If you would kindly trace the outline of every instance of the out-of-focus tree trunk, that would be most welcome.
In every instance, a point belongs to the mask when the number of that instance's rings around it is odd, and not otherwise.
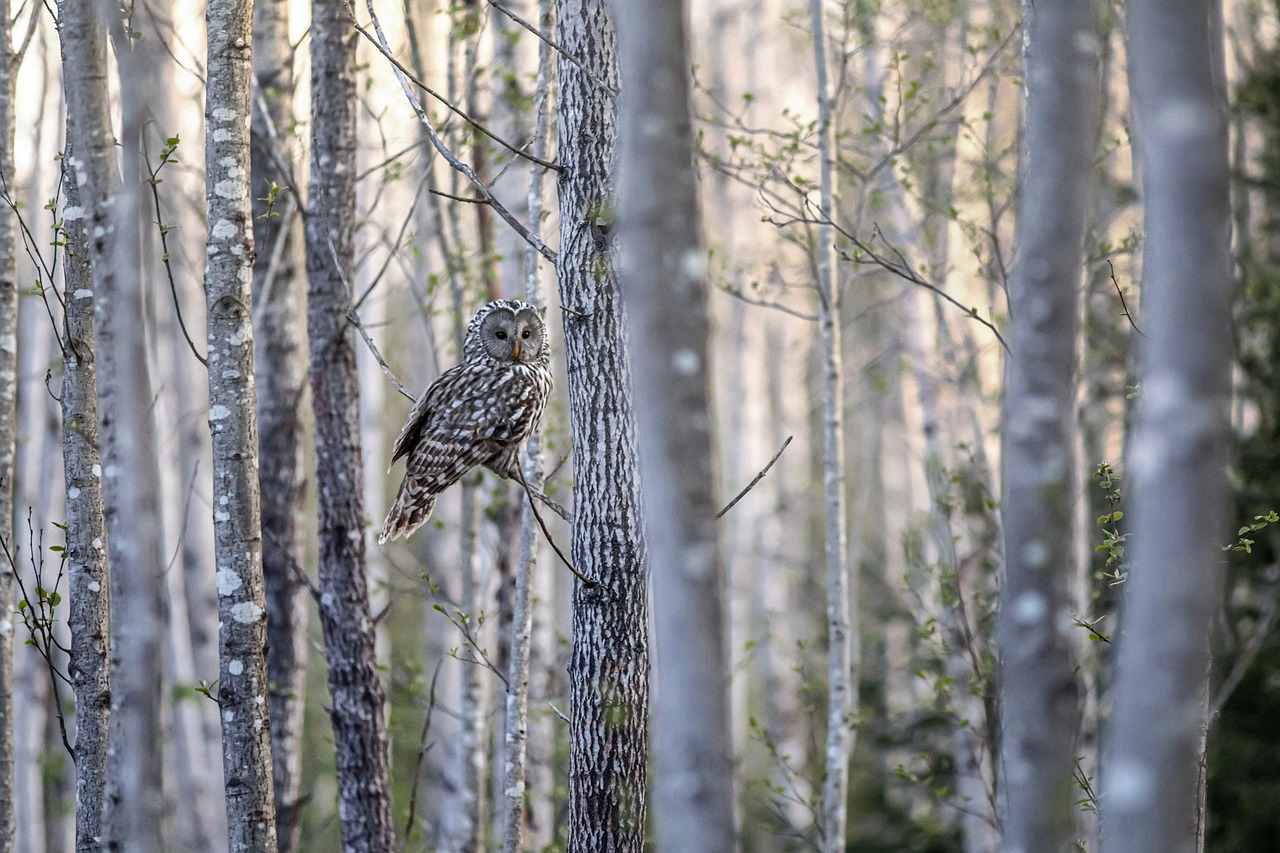
[[[267,115],[256,104],[252,111],[252,182],[254,240],[258,250],[254,268],[255,368],[257,387],[263,567],[267,613],[268,673],[277,846],[285,853],[298,850],[301,825],[299,811],[302,734],[307,654],[307,591],[297,571],[305,563],[305,497],[303,399],[306,388],[306,328],[302,301],[298,187],[273,192],[272,187],[287,187],[291,178],[280,171],[276,159],[297,169],[294,152],[278,134],[292,123],[294,83],[287,0],[257,0],[254,5],[254,75]]]
[[[817,80],[819,183],[819,223],[814,247],[819,307],[822,359],[822,423],[828,649],[827,684],[828,702],[824,784],[822,810],[822,848],[825,853],[842,853],[845,847],[849,763],[854,744],[854,718],[857,706],[857,627],[851,617],[851,579],[848,568],[845,505],[843,378],[839,288],[834,267],[834,247],[835,145],[831,95],[829,90],[823,0],[810,0],[810,25],[813,31],[814,59]]]
[[[266,605],[263,580],[251,286],[254,261],[253,217],[250,187],[250,136],[252,56],[252,0],[211,0],[206,9],[208,48],[206,108],[206,173],[207,241],[205,277],[210,405],[209,421],[213,447],[214,521],[220,639],[218,702],[222,725],[222,750],[230,851],[275,851],[276,845],[271,760],[269,704],[263,701],[268,683]]]
[[[1201,776],[1208,693],[1210,628],[1220,603],[1227,488],[1225,472],[1232,335],[1230,325],[1231,278],[1228,143],[1220,3],[1209,0],[1135,0],[1128,6],[1130,78],[1145,211],[1144,288],[1138,408],[1130,444],[1133,562],[1125,587],[1113,714],[1108,734],[1103,794],[1106,809],[1103,850],[1112,853],[1192,853],[1203,843]]]
[[[573,448],[574,515],[571,559],[578,570],[596,584],[575,583],[570,677],[572,713],[570,756],[568,842],[571,853],[638,853],[643,849],[646,805],[648,670],[647,588],[630,373],[624,349],[625,327],[612,242],[616,123],[615,95],[618,73],[613,27],[605,0],[556,0],[557,40],[564,51],[559,58],[559,190],[561,238],[557,269],[561,304],[567,307],[564,330]]]
[[[1074,837],[1074,765],[1081,691],[1074,671],[1071,587],[1073,560],[1072,520],[1073,456],[1070,430],[1074,408],[1078,292],[1082,284],[1084,230],[1092,176],[1098,87],[1095,6],[1090,2],[1048,2],[1024,3],[1024,96],[1025,118],[1017,260],[1009,286],[1010,346],[1005,393],[1002,461],[1005,574],[1000,614],[1002,850],[1066,852]]]
[[[164,598],[165,557],[162,550],[152,386],[148,361],[145,301],[151,282],[142,264],[140,234],[152,225],[144,198],[146,175],[141,146],[152,95],[150,70],[134,51],[119,9],[105,2],[102,9],[115,49],[120,79],[130,83],[121,89],[123,178],[106,211],[109,275],[100,275],[95,251],[95,317],[101,367],[99,413],[103,443],[103,488],[110,550],[112,619],[112,697],[107,796],[104,813],[106,844],[121,850],[165,850],[164,767],[156,739],[162,728],[165,615]],[[101,224],[95,204],[94,232]],[[90,182],[99,193],[96,173]]]
[[[347,319],[353,300],[349,288],[353,258],[356,123],[355,72],[356,34],[347,8],[336,0],[317,0],[312,7],[312,145],[306,240],[312,402],[315,414],[317,480],[320,520],[320,613],[326,649],[342,838],[347,851],[385,851],[393,848],[384,689],[376,667],[374,626],[371,618],[365,564],[365,527],[354,334]]]
[[[655,719],[655,815],[659,850],[726,852],[735,848],[733,765],[730,740],[728,700],[729,678],[724,632],[723,573],[718,543],[714,447],[708,384],[708,324],[705,289],[707,266],[694,170],[687,20],[684,3],[632,1],[617,7],[621,74],[627,84],[621,114],[619,213],[621,253],[621,286],[627,301],[646,520],[654,575],[657,652]]]

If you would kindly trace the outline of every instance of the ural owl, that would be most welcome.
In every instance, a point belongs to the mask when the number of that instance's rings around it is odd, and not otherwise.
[[[552,386],[547,335],[541,313],[533,306],[522,301],[499,300],[485,304],[470,322],[464,343],[463,362],[442,374],[417,400],[395,442],[391,462],[407,456],[406,474],[380,534],[379,542],[409,536],[429,518],[438,494],[480,464],[507,479],[517,474],[519,449],[539,422]]]

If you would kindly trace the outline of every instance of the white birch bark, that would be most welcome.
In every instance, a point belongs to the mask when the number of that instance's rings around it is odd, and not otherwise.
[[[660,665],[655,669],[655,816],[658,850],[718,853],[736,848],[724,614],[724,578],[718,543],[715,464],[708,375],[707,264],[694,168],[687,19],[684,2],[634,0],[617,8],[620,68],[625,85],[621,114],[619,217],[621,288],[627,299],[646,524],[654,577],[655,623]]]
[[[551,840],[546,830],[550,824],[542,791],[530,792],[527,779],[530,728],[529,711],[532,648],[534,641],[534,591],[537,586],[539,531],[527,498],[522,504],[516,574],[513,595],[506,697],[505,743],[502,794],[503,853],[518,853],[525,848],[526,818],[528,814],[530,848],[536,851]],[[540,40],[534,102],[532,155],[545,159],[548,133],[547,104],[551,58],[550,45]],[[526,443],[523,474],[530,488],[541,491],[543,486],[542,432],[539,426]],[[532,233],[537,231],[543,208],[543,185],[546,169],[532,164],[528,183],[526,224]],[[529,245],[524,250],[525,300],[534,305],[543,305],[539,254]],[[550,16],[551,0],[540,0],[539,20],[546,24]],[[551,604],[549,597],[540,601],[544,608]],[[541,572],[544,576],[555,567],[544,567]],[[526,797],[531,801],[526,812]],[[540,798],[535,804],[532,794]]]
[[[1072,511],[1073,459],[1069,430],[1074,412],[1078,292],[1082,283],[1084,232],[1093,162],[1098,86],[1095,6],[1089,2],[1024,2],[1024,96],[1025,124],[1017,260],[1009,286],[1010,352],[1006,376],[1002,454],[1005,573],[1000,612],[1002,851],[1056,851],[1070,850],[1074,835],[1074,766],[1081,688],[1074,672],[1071,584],[1073,569]]]
[[[213,448],[213,510],[220,631],[218,704],[221,716],[228,841],[230,851],[272,851],[276,849],[266,654],[267,631],[262,559],[251,289],[255,250],[250,186],[251,50],[252,0],[211,0],[206,9],[208,48],[206,108],[206,179],[207,231],[205,277],[210,407],[209,422]]]
[[[96,850],[104,837],[103,814],[107,776],[108,729],[111,695],[108,545],[103,501],[97,385],[100,350],[96,339],[94,312],[100,286],[109,286],[114,273],[109,240],[115,221],[108,208],[119,187],[107,93],[106,26],[99,3],[65,2],[59,4],[64,86],[67,105],[69,154],[63,159],[69,174],[68,209],[64,209],[69,255],[65,280],[69,296],[65,319],[66,358],[62,394],[64,410],[64,472],[67,490],[68,552],[71,596],[69,621],[72,637],[70,671],[76,695],[76,850]]]
[[[1201,844],[1200,764],[1207,710],[1210,628],[1221,598],[1222,543],[1227,514],[1226,452],[1231,352],[1230,306],[1231,294],[1228,128],[1222,52],[1221,4],[1212,0],[1134,0],[1128,8],[1130,78],[1145,212],[1144,287],[1138,409],[1130,444],[1133,562],[1125,587],[1113,714],[1107,736],[1103,783],[1104,853],[1192,853]]]
[[[16,422],[18,291],[16,276],[16,244],[18,216],[8,207],[0,210],[0,535],[12,544]],[[14,576],[4,566],[0,571],[0,849],[10,849],[14,843],[16,827],[14,712],[15,680],[13,662],[14,616]],[[10,47],[12,40],[11,10],[9,0],[0,0],[0,174],[14,176],[13,140],[14,136],[14,95],[17,63]]]
[[[617,63],[613,27],[605,0],[558,0],[556,7],[559,91],[559,156],[560,250],[557,266],[561,304],[572,310],[563,317],[573,448],[574,515],[571,561],[595,586],[575,583],[570,678],[571,702],[568,846],[571,853],[641,853],[645,827],[648,695],[647,583],[630,373],[624,350],[625,326],[611,237],[615,166]]]
[[[822,419],[828,650],[828,706],[821,835],[823,853],[842,853],[845,847],[849,763],[854,743],[854,720],[857,704],[856,658],[858,641],[856,625],[851,618],[850,597],[851,580],[847,562],[840,306],[840,297],[834,266],[833,200],[835,192],[835,145],[831,95],[829,90],[823,0],[809,0],[810,22],[813,35],[818,110],[817,139],[820,167],[819,190],[819,224],[814,249],[818,291],[822,357]]]

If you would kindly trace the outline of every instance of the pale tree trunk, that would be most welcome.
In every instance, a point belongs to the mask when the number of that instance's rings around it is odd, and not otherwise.
[[[9,542],[12,550],[16,425],[18,294],[16,276],[17,215],[11,208],[0,209],[0,536]],[[0,568],[0,849],[12,849],[16,833],[14,712],[15,676],[13,664],[14,610],[14,576],[6,565]],[[14,88],[19,63],[11,51],[12,32],[10,2],[0,0],[0,171],[11,185],[15,178],[13,156]]]
[[[356,33],[346,7],[334,0],[320,0],[312,6],[312,148],[306,240],[312,399],[315,415],[317,482],[320,515],[319,548],[320,613],[329,671],[330,717],[334,732],[339,809],[344,847],[349,851],[385,851],[395,844],[391,816],[384,689],[376,667],[375,640],[366,575],[362,470],[354,334],[347,320],[352,301],[349,285],[353,263],[356,121],[355,74]]]
[[[706,261],[694,168],[686,11],[683,2],[634,0],[617,8],[622,79],[628,84],[623,101],[619,201],[622,288],[632,320],[630,335],[645,499],[644,508],[654,576],[656,634],[660,664],[655,671],[655,815],[659,850],[721,852],[735,849],[733,766],[729,727],[727,654],[724,639],[723,570],[720,558],[715,502],[716,484],[708,380],[708,324],[705,289]]]
[[[618,74],[613,28],[604,0],[556,0],[557,40],[565,52],[558,61],[561,246],[557,264],[561,304],[570,309],[563,318],[573,448],[574,515],[571,560],[595,585],[575,584],[570,678],[571,712],[568,845],[571,853],[639,853],[643,848],[646,807],[648,668],[647,584],[630,374],[624,351],[625,327],[611,241],[616,104],[609,89],[617,90]]]
[[[1117,853],[1191,853],[1202,844],[1200,773],[1207,709],[1210,629],[1221,600],[1222,542],[1227,519],[1226,455],[1231,348],[1230,307],[1231,295],[1229,177],[1220,3],[1209,0],[1135,0],[1129,6],[1129,64],[1145,211],[1144,289],[1138,409],[1130,446],[1133,561],[1125,593],[1113,715],[1108,733],[1103,793],[1106,819],[1102,850]]]
[[[65,344],[67,348],[62,394],[64,413],[64,472],[67,490],[67,548],[70,577],[71,676],[76,696],[76,850],[97,850],[104,836],[103,813],[107,775],[108,728],[111,702],[110,641],[110,603],[100,447],[94,307],[99,286],[110,290],[114,271],[110,250],[115,218],[109,215],[109,203],[116,195],[120,179],[115,165],[107,88],[106,25],[97,3],[62,2],[58,10],[68,122],[68,156],[63,160],[69,172],[74,169],[64,210],[69,254],[66,270]]]
[[[103,13],[115,46],[120,79],[129,82],[121,91],[123,178],[104,218],[112,221],[106,238],[110,276],[98,274],[98,253],[94,255],[96,287],[95,317],[101,363],[99,413],[103,443],[103,485],[112,571],[112,721],[108,754],[108,788],[104,816],[109,849],[164,850],[164,770],[156,739],[162,729],[165,614],[163,597],[165,560],[161,543],[153,397],[147,354],[145,296],[151,284],[142,268],[139,234],[152,225],[143,199],[145,172],[140,147],[151,100],[150,69],[134,53],[119,10],[104,3]],[[99,194],[97,173],[90,182]],[[95,204],[94,233],[99,226]]]
[[[1003,850],[1057,853],[1070,849],[1074,834],[1074,764],[1081,690],[1074,671],[1071,584],[1074,557],[1072,523],[1074,473],[1071,428],[1074,413],[1078,291],[1082,284],[1085,224],[1093,166],[1098,78],[1095,6],[1090,2],[1024,2],[1024,86],[1025,128],[1018,227],[1017,263],[1009,284],[1010,347],[1004,404],[1002,486],[1005,568],[999,624],[1002,698],[1000,768]]]
[[[301,292],[297,187],[272,195],[271,186],[286,187],[291,180],[275,162],[293,163],[293,152],[285,148],[276,134],[293,122],[293,55],[288,32],[287,0],[259,0],[254,5],[254,65],[256,81],[269,116],[256,107],[252,110],[252,184],[254,238],[258,251],[254,269],[255,361],[259,436],[263,572],[267,613],[268,673],[275,814],[279,850],[289,853],[298,849],[301,824],[299,810],[302,735],[307,654],[307,591],[297,572],[305,563],[305,510],[303,398],[306,387],[306,332]]]
[[[221,715],[228,841],[230,851],[270,851],[276,849],[268,693],[266,605],[263,584],[251,290],[254,250],[250,178],[251,44],[252,0],[211,0],[206,9],[208,51],[206,109],[206,197],[208,226],[205,277],[210,407],[209,420],[213,449],[213,510],[218,598],[220,651],[218,704]]]
[[[507,682],[504,745],[502,833],[504,853],[519,853],[524,847],[527,814],[531,849],[539,850],[551,841],[547,830],[551,822],[541,791],[531,791],[527,783],[530,733],[529,706],[532,649],[534,641],[534,592],[538,584],[537,559],[540,534],[527,499],[522,504],[517,564],[513,595]],[[547,105],[551,59],[550,46],[540,40],[534,104],[532,155],[545,159],[548,132]],[[546,169],[532,164],[528,184],[526,226],[537,234],[543,208],[543,185]],[[543,489],[543,462],[540,427],[528,438],[522,472],[531,489]],[[524,255],[525,281],[524,300],[534,305],[543,305],[540,278],[540,257],[534,247],[526,245]],[[551,0],[540,0],[540,19],[545,25],[550,14]],[[540,602],[544,608],[552,606],[549,596]],[[542,568],[542,576],[555,569],[554,565]],[[526,796],[531,800],[526,812]]]
[[[840,295],[834,268],[833,200],[835,192],[834,159],[836,155],[832,114],[832,101],[828,86],[823,0],[810,0],[810,16],[813,38],[818,100],[819,215],[823,223],[818,226],[815,254],[821,335],[823,404],[822,411],[826,583],[828,636],[828,712],[822,814],[822,848],[825,853],[842,853],[845,847],[849,763],[854,743],[854,719],[857,703],[856,661],[857,629],[851,618],[850,597],[851,580],[847,566],[843,421],[843,375],[841,357]]]

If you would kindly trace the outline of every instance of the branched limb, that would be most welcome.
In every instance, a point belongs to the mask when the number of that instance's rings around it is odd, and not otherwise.
[[[366,7],[377,36],[377,42],[383,55],[390,59],[397,78],[405,95],[426,131],[433,146],[454,170],[466,177],[483,201],[524,240],[554,265],[557,258],[556,252],[546,245],[539,236],[528,229],[495,197],[489,187],[476,173],[473,169],[458,158],[439,135],[410,86],[406,70],[394,59],[371,0],[366,0]]]
[[[18,586],[19,596],[17,610],[30,635],[26,642],[35,648],[43,660],[50,679],[54,709],[64,747],[74,764],[75,751],[69,739],[60,691],[60,684],[65,683],[69,688],[75,689],[68,676],[59,669],[53,658],[55,649],[65,654],[70,654],[57,640],[54,634],[55,609],[61,602],[60,588],[66,565],[66,547],[54,546],[61,558],[57,576],[51,589],[45,587],[43,577],[44,554],[43,532],[36,538],[28,509],[28,541],[32,552],[30,559],[35,577],[34,600],[28,591],[7,538],[0,536],[0,550]]]
[[[581,70],[592,80],[593,84],[615,101],[620,93],[595,75],[582,61],[559,45],[554,40],[510,9],[494,0],[486,0],[490,5],[517,24],[537,37]]]
[[[496,135],[471,115],[454,104],[447,98],[423,82],[394,57],[382,36],[381,30],[375,16],[374,24],[378,32],[377,38],[358,23],[354,25],[356,30],[372,44],[374,48],[411,82],[421,90],[437,100],[447,109],[462,119],[478,131],[518,157],[523,158],[552,171],[561,172],[561,167],[529,152]],[[354,10],[351,10],[353,20],[355,17]]]

